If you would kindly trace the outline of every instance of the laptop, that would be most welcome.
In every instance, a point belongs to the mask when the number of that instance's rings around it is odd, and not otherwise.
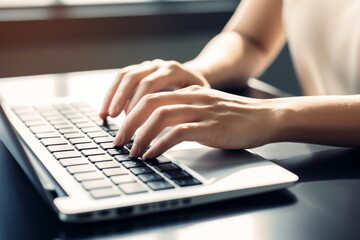
[[[2,140],[41,195],[55,211],[61,220],[67,222],[89,222],[129,217],[189,207],[219,201],[285,188],[293,184],[298,180],[297,176],[272,162],[245,150],[233,151],[209,148],[195,143],[182,143],[156,159],[145,161],[139,158],[131,158],[127,155],[132,146],[132,140],[123,148],[113,147],[112,141],[118,129],[118,121],[99,119],[96,109],[84,103],[65,98],[59,98],[49,102],[13,106],[0,100],[0,136]]]

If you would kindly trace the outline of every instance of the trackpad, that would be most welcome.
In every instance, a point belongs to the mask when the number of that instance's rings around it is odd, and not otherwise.
[[[218,180],[228,177],[240,171],[257,167],[269,164],[269,162],[263,158],[259,156],[253,154],[245,150],[226,150],[216,149],[205,147],[200,148],[179,150],[169,152],[171,156],[175,159],[175,161],[183,164],[187,166],[207,179]]]

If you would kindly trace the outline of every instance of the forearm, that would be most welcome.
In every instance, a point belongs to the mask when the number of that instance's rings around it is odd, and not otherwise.
[[[221,33],[209,42],[207,46],[203,50],[195,59],[189,62],[185,63],[185,66],[190,68],[199,72],[209,81],[210,85],[214,88],[224,87],[237,85],[239,86],[244,85],[249,77],[257,77],[263,70],[264,66],[265,54],[255,45],[247,39],[236,32],[227,31]]]
[[[201,73],[209,82],[213,88],[237,86],[244,84],[249,77],[257,77],[263,72],[278,54],[285,42],[285,35],[282,25],[282,0],[259,0],[255,1],[249,0],[245,0],[240,3],[238,8],[221,33],[214,38],[209,43],[195,59],[185,65]]]
[[[351,96],[334,96],[296,97],[270,100],[281,102],[274,110],[275,121],[275,137],[274,141],[289,141],[344,146],[360,146],[360,95],[355,95]]]

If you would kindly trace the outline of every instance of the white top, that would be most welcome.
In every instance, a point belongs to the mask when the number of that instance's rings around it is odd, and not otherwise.
[[[360,0],[283,0],[283,20],[288,39],[290,50],[296,70],[305,94],[310,95],[328,95],[360,94]]]

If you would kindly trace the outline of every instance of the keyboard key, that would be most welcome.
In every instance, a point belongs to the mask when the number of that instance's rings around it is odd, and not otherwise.
[[[133,143],[129,143],[125,145],[130,151],[133,145]]]
[[[72,110],[72,107],[69,105],[65,103],[60,103],[56,104],[52,104],[54,105],[52,106],[60,111],[67,111]]]
[[[102,143],[101,142],[100,147],[105,150],[114,148],[114,144],[111,142],[107,142],[109,143]]]
[[[81,144],[77,144],[75,145],[76,149],[80,150],[91,149],[95,149],[99,147],[94,143],[83,143]]]
[[[30,120],[32,121],[28,121],[24,122],[27,127],[39,126],[43,126],[48,125],[46,121],[42,120]]]
[[[45,133],[38,133],[34,135],[39,139],[52,138],[56,137],[60,137],[61,135],[59,133],[55,132],[49,132]]]
[[[15,112],[15,113],[21,115],[19,114],[26,113],[34,113],[34,110],[30,107],[25,105],[22,105],[18,106],[14,106],[10,108]]]
[[[99,138],[95,138],[93,139],[95,143],[99,144],[102,143],[112,143],[114,139],[115,138],[109,137],[103,137]]]
[[[90,143],[91,141],[92,140],[86,137],[82,137],[84,138],[79,138],[71,139],[69,140],[71,144],[87,143]]]
[[[65,167],[69,166],[78,165],[87,164],[88,162],[88,160],[87,159],[80,157],[76,157],[78,158],[70,158],[59,160],[60,164]]]
[[[103,172],[106,176],[111,177],[109,176],[123,175],[127,175],[127,170],[126,172],[123,168],[117,167],[115,168],[111,168],[103,169]]]
[[[101,180],[94,180],[86,181],[82,182],[83,187],[87,190],[90,190],[102,188],[107,188],[112,187],[112,184],[108,181],[104,179],[99,179]]]
[[[42,143],[45,147],[53,145],[67,144],[68,143],[67,140],[66,140],[62,138],[48,138],[46,139],[42,139],[41,141]]]
[[[132,183],[128,183],[120,184],[119,186],[122,191],[126,194],[130,195],[131,194],[135,194],[147,192],[147,191],[143,186],[136,182]]]
[[[99,132],[100,129],[97,127],[85,127],[80,129],[85,133],[95,132]]]
[[[64,115],[79,114],[77,110],[75,108],[68,104],[64,104],[60,107],[57,107],[59,111],[63,113]]]
[[[52,126],[48,125],[46,126],[38,126],[30,127],[30,129],[34,134],[38,133],[53,132],[54,132],[54,128]]]
[[[86,136],[82,133],[78,132],[74,133],[66,133],[63,135],[66,139],[81,138]]]
[[[136,181],[132,176],[128,175],[121,175],[117,176],[112,176],[110,179],[116,184],[128,183],[132,182],[136,182]]]
[[[70,119],[70,120],[74,119],[78,119],[83,117],[80,113],[72,111],[68,111],[70,112],[62,112],[65,114],[66,118]]]
[[[96,170],[97,169],[93,166],[89,164],[83,164],[85,165],[81,165],[71,166],[67,167],[68,172],[71,174],[80,173],[91,172],[95,172]]]
[[[29,113],[31,114],[19,114],[18,116],[23,122],[32,121],[39,121],[43,119],[40,115],[35,113],[36,114],[33,114]]]
[[[158,158],[156,159],[152,159],[144,160],[146,163],[152,166],[155,166],[161,164],[167,163],[171,163],[171,161],[165,158]]]
[[[61,152],[56,152],[53,154],[56,159],[58,160],[66,158],[82,157],[81,156],[81,154],[77,151],[65,151]]]
[[[102,119],[96,119],[98,120],[93,121],[95,120],[92,120],[94,123],[95,124],[99,126],[102,126],[104,124],[104,120]]]
[[[130,171],[134,174],[136,175],[148,173],[153,173],[153,170],[146,166],[142,166],[144,167],[138,167],[130,168]]]
[[[62,145],[54,145],[47,147],[48,151],[52,153],[57,152],[67,151],[74,150],[74,148],[69,144],[66,144]]]
[[[121,162],[130,160],[130,157],[127,155],[116,155],[114,156],[117,161]]]
[[[116,197],[120,196],[120,192],[112,188],[101,188],[103,189],[99,189],[91,190],[90,193],[93,198],[98,199],[112,197]]]
[[[81,116],[82,117],[74,118],[70,119],[70,120],[73,124],[82,123],[88,123],[89,121],[90,120],[85,117]]]
[[[112,149],[108,149],[107,151],[111,156],[120,155],[128,154],[130,152],[127,149],[123,148],[114,148]]]
[[[113,137],[115,137],[118,131],[109,131],[108,133]]]
[[[185,171],[179,170],[181,171],[169,171],[164,173],[164,175],[170,179],[177,179],[182,178],[191,177],[191,175]]]
[[[197,185],[199,185],[202,183],[196,179],[192,177],[188,177],[190,178],[183,178],[174,180],[174,182],[178,185],[182,187]]]
[[[53,124],[54,128],[57,129],[74,128],[73,127],[71,124],[67,123],[62,123],[58,124]]]
[[[89,172],[85,173],[80,173],[74,174],[75,179],[80,182],[90,180],[100,179],[104,179],[104,175],[100,172]]]
[[[113,124],[104,124],[102,127],[103,130],[108,131],[118,131],[119,129],[119,127],[117,125]]]
[[[164,180],[160,180],[162,181],[157,181],[149,182],[147,183],[149,187],[153,190],[157,191],[158,190],[162,190],[174,188],[174,186],[173,186],[169,183]]]
[[[162,172],[177,170],[181,169],[175,164],[173,163],[164,163],[166,164],[161,164],[154,167],[159,171]]]
[[[104,120],[99,117],[97,112],[92,112],[94,113],[87,113],[85,114],[88,118],[94,122],[96,122],[100,121],[104,122]]]
[[[92,127],[97,126],[95,125],[91,122],[81,122],[79,123],[74,124],[79,128]]]
[[[120,167],[119,164],[114,161],[106,161],[102,162],[99,162],[95,163],[95,166],[101,170],[103,169],[110,168]]]
[[[86,134],[91,138],[106,137],[109,135],[105,132],[101,132],[103,131],[99,132],[90,132]]]
[[[142,160],[139,160],[135,159],[133,160],[123,161],[122,163],[124,167],[129,168],[138,167],[145,166],[145,165]]]
[[[99,155],[89,156],[88,158],[91,162],[95,163],[96,162],[107,161],[111,161],[112,159],[109,155],[105,154],[101,154],[103,155]]]
[[[49,122],[56,121],[64,121],[69,122],[60,114],[55,114],[51,115],[44,115],[44,116]]]
[[[163,178],[157,174],[155,173],[151,173],[147,174],[141,174],[137,176],[141,179],[140,180],[146,183],[147,182],[161,180],[163,180]]]
[[[64,124],[69,122],[65,119],[63,118],[59,119],[48,120],[51,124],[55,125],[56,124]]]
[[[42,116],[43,115],[46,118],[51,118],[55,117],[60,118],[64,118],[61,113],[61,111],[60,113],[57,109],[51,108],[44,108],[40,110],[38,108],[38,110]]]
[[[79,133],[78,129],[74,128],[67,128],[63,129],[61,129],[57,130],[62,134],[71,133]]]
[[[87,156],[97,155],[101,155],[105,153],[104,152],[102,149],[98,148],[99,149],[94,149],[82,150],[81,152],[84,156],[88,157]]]

